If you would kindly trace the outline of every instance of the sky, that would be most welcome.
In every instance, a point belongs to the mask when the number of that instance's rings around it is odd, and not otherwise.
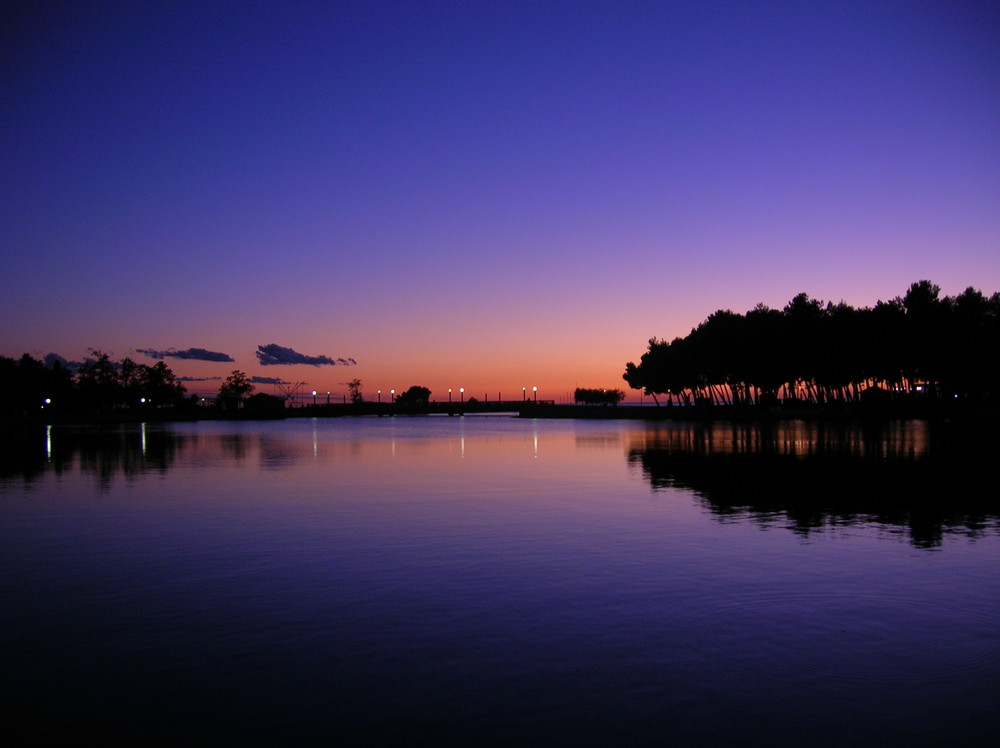
[[[15,0],[0,14],[0,356],[57,354],[76,362],[96,349],[151,365],[159,354],[195,393],[212,393],[233,369],[342,396],[350,379],[361,378],[365,397],[421,384],[439,401],[464,386],[467,396],[514,399],[538,386],[538,398],[565,401],[576,387],[621,387],[625,362],[638,360],[650,339],[683,336],[717,309],[781,308],[796,294],[863,307],[904,294],[912,282],[929,278],[951,296],[971,285],[989,294],[1000,290],[1000,3],[993,1],[523,2],[34,2]]]

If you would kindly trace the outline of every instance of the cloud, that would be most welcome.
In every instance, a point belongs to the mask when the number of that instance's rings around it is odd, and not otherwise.
[[[255,384],[269,384],[273,385],[288,384],[290,383],[278,377],[251,376],[250,381]]]
[[[192,348],[181,350],[171,348],[166,350],[142,349],[137,349],[137,352],[159,360],[169,357],[188,360],[196,360],[216,362],[234,362],[234,359],[229,355],[225,353],[211,351],[201,348]]]
[[[86,362],[69,361],[60,355],[52,352],[51,352],[44,357],[43,362],[47,368],[53,368],[55,363],[58,362],[60,366],[69,370],[75,372],[84,366]],[[92,358],[87,360],[92,362]]]
[[[175,378],[178,381],[195,382],[199,382],[221,380],[221,376],[205,377],[200,377],[180,376]]]
[[[315,366],[326,365],[355,365],[356,361],[351,358],[342,358],[334,359],[326,355],[311,356],[297,352],[290,348],[283,347],[273,343],[268,345],[259,346],[256,355],[262,365],[302,364]]]

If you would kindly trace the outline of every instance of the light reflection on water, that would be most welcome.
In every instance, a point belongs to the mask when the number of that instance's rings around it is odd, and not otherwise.
[[[826,428],[797,422],[772,426],[566,422],[442,417],[187,424],[43,431],[0,462],[0,604],[3,640],[18,643],[6,658],[4,699],[13,716],[49,710],[38,732],[273,742],[430,739],[505,744],[516,742],[766,744],[912,743],[985,744],[999,725],[992,706],[1000,683],[1000,537],[996,499],[980,486],[989,441],[955,439],[921,422]]]

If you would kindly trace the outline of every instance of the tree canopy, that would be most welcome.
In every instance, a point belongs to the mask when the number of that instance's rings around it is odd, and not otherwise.
[[[238,408],[243,402],[254,390],[254,386],[247,375],[239,370],[233,370],[231,374],[226,378],[220,387],[217,399],[220,405],[227,408]]]
[[[624,392],[619,389],[598,389],[576,388],[574,395],[575,402],[579,403],[595,405],[616,405],[624,399]]]
[[[349,390],[351,402],[355,404],[359,404],[363,402],[362,387],[362,381],[363,380],[356,378],[347,383],[347,385]]]
[[[0,407],[6,410],[31,410],[45,406],[63,410],[82,408],[97,408],[103,410],[114,408],[167,407],[175,406],[184,398],[185,388],[162,360],[151,366],[140,364],[127,357],[118,362],[113,362],[108,354],[100,351],[93,351],[93,357],[84,363],[75,374],[55,357],[48,364],[25,354],[18,360],[0,356]]]
[[[405,391],[396,396],[396,403],[402,405],[425,405],[429,402],[431,391],[428,387],[413,385]]]
[[[920,396],[980,402],[997,396],[992,360],[1000,346],[1000,292],[988,297],[972,286],[956,297],[940,297],[940,287],[924,279],[911,285],[904,296],[858,309],[843,303],[821,302],[801,292],[780,311],[759,304],[744,314],[718,309],[686,336],[669,341],[651,338],[638,364],[627,362],[623,378],[631,387],[670,404],[693,405],[702,403],[738,405],[776,404],[779,400],[826,404]]]

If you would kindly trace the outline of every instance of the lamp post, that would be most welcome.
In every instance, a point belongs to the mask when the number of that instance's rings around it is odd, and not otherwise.
[[[526,400],[526,387],[522,387],[522,402],[525,402]]]
[[[377,401],[379,405],[381,401],[381,389],[377,390]]]
[[[450,405],[452,401],[452,388],[449,388],[448,391],[448,401]]]
[[[330,391],[327,391],[326,396],[326,403],[329,407],[330,403],[330,395],[331,395]]]
[[[537,403],[537,393],[538,389],[536,385],[533,388],[533,394],[534,402]]]
[[[394,394],[395,390],[394,389],[390,389],[390,403],[393,403],[394,401]]]
[[[460,393],[461,403],[464,404],[464,387],[462,388],[460,388]]]

